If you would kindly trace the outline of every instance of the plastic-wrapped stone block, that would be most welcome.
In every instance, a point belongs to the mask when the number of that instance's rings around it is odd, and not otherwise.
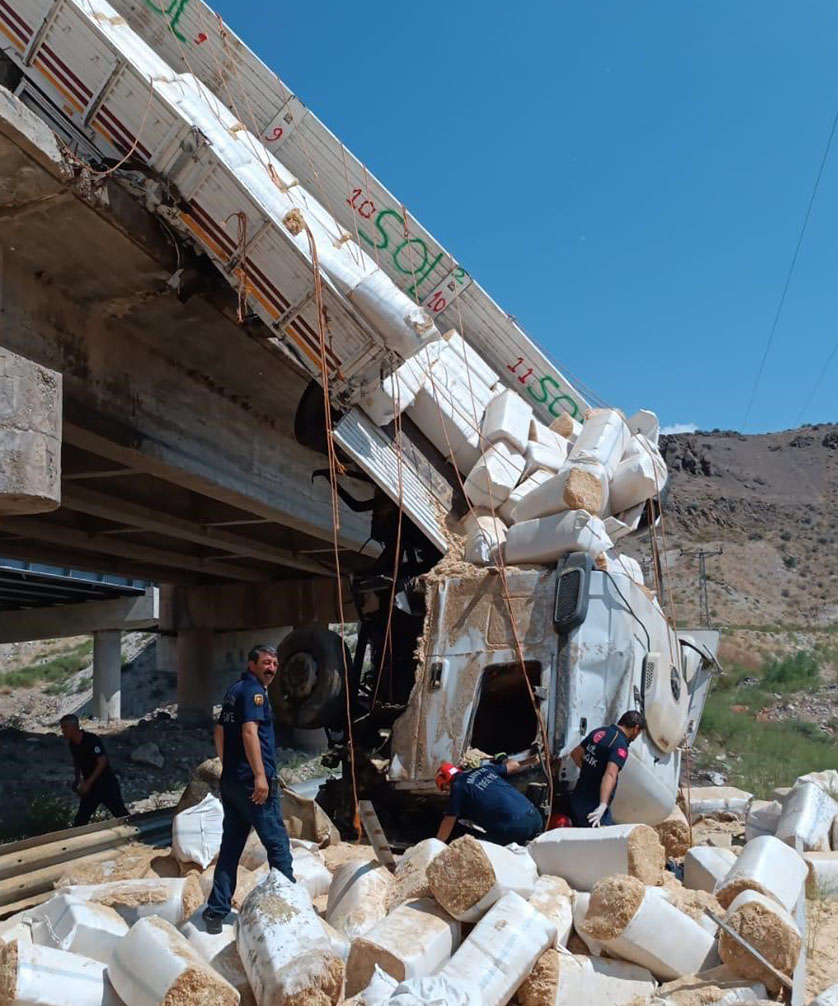
[[[594,462],[602,465],[611,480],[626,450],[631,434],[624,418],[616,409],[593,409],[587,414],[584,425],[569,454],[569,461],[587,463]]]
[[[346,999],[344,1006],[382,1006],[390,1002],[391,996],[399,983],[387,973],[376,967],[373,976],[365,989],[350,998]]]
[[[201,802],[176,814],[172,822],[172,853],[181,862],[194,862],[204,869],[216,858],[220,849],[223,821],[223,809],[220,800],[208,793]]]
[[[157,917],[147,917],[136,922],[118,944],[108,967],[108,975],[118,995],[127,1006],[160,1006],[164,1003],[187,1003],[210,1002],[223,1006],[239,1006],[239,993],[219,974],[204,959],[172,925]]]
[[[493,397],[486,407],[481,428],[482,439],[489,443],[504,441],[517,452],[523,454],[529,441],[530,426],[532,418],[532,407],[513,389],[506,389],[499,394]]]
[[[479,381],[488,388],[493,389],[499,381],[498,375],[476,350],[467,343],[455,328],[445,332],[442,338],[446,345],[444,352],[444,362],[459,372]]]
[[[556,926],[556,938],[553,947],[566,946],[573,928],[573,899],[574,893],[566,881],[559,877],[545,875],[539,877],[529,900],[530,905],[546,916]]]
[[[488,389],[474,381],[470,387],[465,386],[452,374],[445,369],[441,363],[433,367],[429,378],[422,387],[407,412],[410,417],[441,454],[447,459],[463,474],[468,473],[477,462],[480,456],[479,427],[485,405],[491,395]]]
[[[690,847],[690,831],[689,824],[683,812],[677,805],[664,821],[654,827],[664,848],[667,858],[679,858],[685,856]]]
[[[538,868],[539,874],[563,877],[575,891],[590,891],[599,880],[613,874],[623,874],[638,878],[644,884],[662,884],[665,864],[664,850],[654,830],[650,826],[629,824],[590,829],[559,828],[544,833],[529,843],[528,849]]]
[[[236,923],[239,913],[233,912],[224,923],[220,934],[208,934],[202,915],[203,910],[199,909],[190,919],[183,923],[178,928],[187,941],[212,968],[217,972],[240,994],[240,1006],[255,1006],[255,999],[236,945]]]
[[[838,984],[835,984],[820,992],[818,996],[811,1002],[810,1006],[838,1006]]]
[[[502,440],[486,448],[480,458],[469,473],[464,483],[464,491],[468,499],[474,506],[491,510],[500,506],[507,498],[520,479],[524,468],[524,457],[512,449]]]
[[[525,461],[524,477],[526,478],[535,471],[541,469],[558,472],[566,460],[567,451],[562,452],[556,449],[551,445],[530,441],[526,446],[524,453]]]
[[[505,560],[509,565],[550,563],[562,555],[579,551],[586,552],[593,557],[610,549],[612,544],[600,519],[580,510],[575,510],[516,523],[509,529],[505,551]]]
[[[838,900],[838,852],[804,852],[803,857],[808,867],[808,875],[806,885],[807,897],[818,900]]]
[[[658,417],[653,412],[646,410],[640,410],[629,416],[625,423],[633,434],[639,434],[648,438],[652,444],[657,445],[659,440],[660,430]]]
[[[388,1001],[388,1006],[484,1006],[484,1002],[479,986],[471,979],[454,979],[442,974],[434,976],[409,979],[397,985]]]
[[[633,1001],[647,1000],[655,991],[657,984],[649,970],[628,962],[573,955],[565,951],[547,950],[542,956],[516,994],[518,1006],[576,1006],[580,1004],[595,1003],[599,1006],[622,1006]]]
[[[645,585],[645,581],[640,563],[631,556],[619,554],[612,550],[610,553],[600,553],[595,560],[596,568],[602,571],[606,571],[613,575],[628,576],[631,580],[640,585]],[[604,523],[607,531],[607,522]]]
[[[116,945],[129,930],[128,924],[114,909],[98,904],[83,901],[67,894],[62,894],[51,899],[32,913],[31,938],[34,943],[92,958],[108,965]]]
[[[791,978],[802,946],[800,933],[792,916],[772,899],[753,890],[747,890],[740,893],[729,906],[725,918],[726,923],[764,957],[775,968]],[[741,977],[762,981],[770,992],[777,992],[781,986],[773,974],[760,963],[723,929],[719,937],[719,955],[724,963]]]
[[[238,923],[237,948],[251,987],[260,1006],[296,1006],[308,1002],[323,1006],[339,1002],[344,978],[344,963],[332,953],[329,940],[312,906],[310,897],[303,887],[288,880],[278,870],[272,870],[267,880],[252,891],[243,904]]]
[[[688,850],[684,858],[684,876],[683,883],[686,888],[713,893],[717,885],[729,872],[737,858],[732,849],[707,846],[695,846]]]
[[[613,511],[619,513],[655,497],[664,490],[668,476],[666,465],[655,448],[649,443],[646,448],[620,462],[610,481],[609,505]]]
[[[752,890],[772,898],[788,911],[793,911],[803,889],[808,875],[808,865],[795,850],[774,836],[760,836],[748,843],[737,858],[726,875],[718,883],[714,892],[719,903],[726,909],[742,891]]]
[[[636,877],[612,876],[597,883],[592,891],[587,913],[582,926],[611,956],[630,961],[648,969],[658,980],[669,980],[688,974],[698,973],[713,961],[715,942],[713,936],[690,917],[676,908],[664,897],[650,891]]]
[[[507,537],[507,526],[499,516],[493,516],[490,511],[472,510],[467,513],[463,520],[466,536],[464,555],[465,561],[482,566],[498,563],[502,549]]]
[[[539,468],[527,477],[523,478],[511,492],[504,503],[496,510],[507,525],[513,523],[513,517],[514,509],[518,502],[535,489],[553,477],[553,472]]]
[[[432,894],[438,903],[453,917],[464,922],[476,922],[491,906],[508,892],[513,891],[527,899],[532,895],[537,878],[536,864],[525,850],[506,847],[464,836],[454,842],[429,865],[427,873]]]
[[[518,522],[568,511],[581,510],[594,515],[603,513],[608,503],[608,481],[604,468],[596,464],[582,465],[566,463],[559,472],[525,495],[513,510],[513,521]]]
[[[386,915],[393,887],[393,877],[386,868],[373,861],[360,861],[354,860],[343,864],[335,871],[329,891],[326,918],[329,923],[351,941],[365,934]]]
[[[435,838],[423,840],[407,849],[397,864],[393,875],[394,882],[389,901],[390,910],[410,899],[431,897],[431,891],[427,873],[429,865],[446,849],[446,844]]]
[[[820,786],[813,782],[798,780],[785,799],[775,833],[778,838],[793,847],[798,841],[806,851],[830,851],[830,836],[832,825],[838,815],[838,804]]]
[[[120,1006],[120,1000],[113,990],[106,971],[106,965],[100,961],[72,953],[15,939],[0,946],[0,1002],[9,1006]]]
[[[293,868],[295,880],[304,886],[312,898],[328,894],[332,880],[332,876],[319,853],[300,847],[292,848]]]
[[[549,429],[557,433],[569,441],[575,442],[581,432],[583,424],[578,420],[570,416],[569,413],[561,413],[550,425]]]
[[[599,957],[602,952],[602,944],[587,933],[583,925],[590,901],[590,892],[583,892],[575,891],[573,902],[573,919],[574,931],[585,945],[592,956]]]
[[[486,913],[441,972],[446,978],[475,982],[480,988],[484,1006],[502,1006],[507,1003],[543,952],[555,941],[555,925],[515,892],[508,892]]]
[[[58,893],[68,893],[79,899],[111,907],[131,926],[139,919],[153,914],[175,926],[189,917],[205,899],[196,875],[192,875],[185,878],[146,878],[111,882],[94,885],[77,885],[64,889]]]
[[[433,974],[448,961],[460,942],[461,926],[430,898],[422,898],[408,901],[399,906],[364,935],[352,941],[346,968],[346,995],[354,995],[368,985],[377,966],[399,981]]]
[[[737,815],[744,818],[754,794],[734,787],[714,786],[697,787],[693,786],[690,792],[690,813],[693,820],[701,816],[709,816],[720,813]]]
[[[431,367],[439,358],[441,353],[447,344],[442,338],[428,344],[381,381],[380,386],[367,394],[359,401],[359,405],[378,426],[386,426],[413,404],[418,393],[427,380]]]
[[[782,804],[778,801],[771,801],[753,800],[750,805],[746,816],[745,833],[746,843],[762,835],[775,835],[782,811]]]

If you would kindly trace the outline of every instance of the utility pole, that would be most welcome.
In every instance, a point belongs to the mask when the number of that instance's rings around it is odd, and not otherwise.
[[[698,559],[699,577],[699,603],[701,622],[703,626],[709,627],[710,623],[709,606],[706,571],[706,558],[723,554],[722,547],[712,550],[699,549],[695,551],[680,550],[680,555]]]

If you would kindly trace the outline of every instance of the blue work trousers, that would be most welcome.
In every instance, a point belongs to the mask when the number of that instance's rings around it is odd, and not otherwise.
[[[277,783],[272,779],[268,799],[260,806],[251,802],[252,787],[235,779],[221,784],[221,798],[224,814],[221,846],[214,873],[213,887],[208,900],[208,908],[217,916],[225,916],[230,912],[232,899],[235,890],[238,865],[251,829],[255,830],[267,853],[269,866],[277,869],[290,879],[294,880],[290,843],[281,815]]]
[[[571,798],[571,818],[574,826],[580,828],[590,828],[591,826],[587,819],[587,815],[594,811],[599,804],[598,798],[594,800],[582,796],[578,797],[574,794]],[[615,824],[609,807],[603,816],[600,823],[602,827],[611,826]]]
[[[534,838],[543,830],[544,824],[542,816],[535,806],[531,805],[518,819],[493,826],[486,826],[486,840],[499,845],[507,845],[512,843],[525,844]]]

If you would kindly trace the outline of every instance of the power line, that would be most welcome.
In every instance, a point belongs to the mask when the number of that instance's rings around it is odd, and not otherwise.
[[[698,559],[699,581],[698,587],[699,593],[699,611],[703,626],[710,626],[710,616],[706,569],[706,558],[723,554],[723,548],[711,550],[700,549],[693,551],[681,550],[679,555]]]
[[[810,392],[796,420],[796,425],[799,425],[805,412],[816,393],[832,362],[838,352],[838,342],[836,342]]]
[[[825,147],[794,252],[776,311],[769,335],[748,403],[742,428],[743,432],[746,428],[757,390],[760,382],[779,321],[796,264],[811,212],[819,187],[838,122],[838,111],[836,111]]]

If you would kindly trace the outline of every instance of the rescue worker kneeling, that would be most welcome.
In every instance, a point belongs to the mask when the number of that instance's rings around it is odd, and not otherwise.
[[[501,845],[528,842],[541,832],[543,825],[542,815],[528,798],[507,781],[506,777],[536,762],[537,758],[520,763],[511,759],[504,764],[488,763],[472,770],[462,770],[447,761],[441,764],[436,775],[436,784],[441,791],[449,794],[448,804],[437,834],[439,840],[447,842],[459,820],[469,821],[484,829],[486,840]]]

